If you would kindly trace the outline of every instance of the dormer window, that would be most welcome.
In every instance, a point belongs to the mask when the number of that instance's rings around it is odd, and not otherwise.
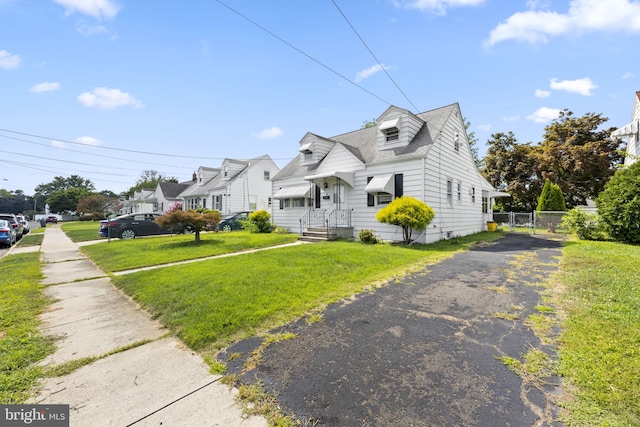
[[[385,141],[388,142],[398,141],[400,132],[399,131],[398,124],[400,120],[399,118],[383,121],[379,126],[379,130],[383,133],[385,137]]]
[[[399,129],[394,127],[389,129],[385,130],[385,134],[386,140],[387,142],[399,140]]]
[[[309,142],[300,145],[299,152],[305,154],[305,155],[313,153],[312,152],[311,148],[312,144],[312,143]]]
[[[223,175],[225,178],[229,176],[229,168],[230,167],[226,166],[224,168],[224,175]]]

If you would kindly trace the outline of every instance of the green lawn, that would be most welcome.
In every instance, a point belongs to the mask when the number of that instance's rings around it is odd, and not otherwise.
[[[32,388],[43,375],[44,369],[34,364],[54,351],[54,342],[43,337],[39,331],[39,321],[37,316],[50,302],[43,296],[39,282],[41,278],[39,252],[30,254],[12,255],[0,259],[0,403],[5,404],[24,403],[30,396]]]
[[[99,221],[73,221],[71,222],[66,222],[61,224],[62,229],[72,241],[79,242],[102,239],[98,236],[98,232],[100,225]]]
[[[578,399],[564,404],[571,410],[567,425],[594,425],[623,426],[640,425],[640,247],[616,243],[579,241],[568,244],[564,250],[559,277],[564,287],[561,304],[566,313],[560,343],[559,373],[575,387],[569,389]]]
[[[45,234],[41,231],[40,233],[31,231],[29,234],[23,236],[21,240],[18,243],[20,247],[31,246],[36,246],[41,245]],[[42,228],[38,230],[43,230]]]
[[[288,322],[324,305],[352,295],[404,271],[416,262],[421,265],[443,259],[477,241],[500,237],[501,233],[481,233],[476,235],[429,245],[417,245],[409,247],[388,245],[367,245],[355,242],[330,242],[290,247],[258,252],[115,277],[113,281],[195,350],[217,350],[237,339],[250,336]]]
[[[110,272],[200,258],[245,250],[265,247],[294,242],[298,236],[294,234],[278,234],[274,233],[264,234],[245,231],[236,231],[227,233],[201,233],[201,242],[196,243],[193,234],[181,235],[169,235],[146,238],[138,238],[131,240],[112,240],[108,242],[83,247],[80,249],[104,270]]]

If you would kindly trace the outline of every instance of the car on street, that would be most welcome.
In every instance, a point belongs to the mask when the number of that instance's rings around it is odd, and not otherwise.
[[[23,234],[28,234],[30,231],[30,224],[26,217],[20,214],[19,214],[15,216],[18,220],[23,226]]]
[[[154,221],[161,215],[153,213],[134,213],[119,216],[108,220],[101,221],[98,233],[99,237],[105,237],[118,238],[126,240],[132,239],[139,236],[144,236],[168,234],[174,233],[170,228],[160,226]]]
[[[0,219],[0,243],[8,247],[10,247],[17,242],[16,236],[16,232],[8,220]]]
[[[239,230],[244,229],[240,221],[248,219],[248,215],[252,212],[246,211],[242,211],[222,216],[222,218],[217,228],[218,231],[228,231]]]
[[[55,216],[47,216],[45,221],[47,222],[45,223],[56,223],[58,222],[58,218]]]
[[[0,213],[0,220],[7,220],[16,233],[16,240],[20,240],[24,233],[24,227],[22,223],[21,224],[15,214],[9,213]]]

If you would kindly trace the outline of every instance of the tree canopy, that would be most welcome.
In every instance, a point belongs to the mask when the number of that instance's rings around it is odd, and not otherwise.
[[[47,202],[49,205],[50,212],[63,213],[68,213],[75,212],[80,200],[90,195],[90,191],[85,188],[77,187],[65,189],[56,191],[47,198]]]
[[[561,188],[557,184],[553,183],[547,178],[546,180],[539,198],[536,210],[539,212],[544,211],[566,211],[566,203]]]
[[[173,177],[168,177],[163,175],[159,172],[155,170],[143,170],[135,185],[130,188],[124,193],[129,196],[133,196],[135,192],[144,188],[150,188],[155,189],[159,182],[167,182],[178,183],[177,178]]]
[[[93,192],[95,188],[94,184],[89,180],[76,175],[72,175],[67,178],[61,176],[57,176],[49,183],[38,185],[35,189],[36,196],[40,199],[46,200],[54,193],[61,190],[66,190],[72,188],[81,188],[86,190],[89,192]]]
[[[184,210],[176,208],[157,218],[156,223],[160,226],[183,230],[188,229],[195,233],[195,242],[200,242],[200,233],[208,226],[214,229],[222,218],[220,212],[215,210],[206,210],[201,212],[194,210]]]
[[[599,216],[612,238],[621,241],[640,245],[640,162],[636,162],[628,167],[619,170],[605,186],[604,190],[596,200]]]
[[[497,202],[495,209],[522,212],[531,212],[537,208],[538,197],[547,178],[559,185],[565,197],[567,208],[585,204],[587,199],[595,199],[623,159],[620,149],[623,143],[608,137],[614,128],[598,129],[607,119],[600,114],[588,113],[581,117],[575,117],[571,111],[565,109],[551,124],[546,127],[543,141],[537,145],[518,143],[513,133],[495,133],[487,143],[489,147],[484,162],[483,174],[494,187],[511,194],[512,198],[504,198]]]

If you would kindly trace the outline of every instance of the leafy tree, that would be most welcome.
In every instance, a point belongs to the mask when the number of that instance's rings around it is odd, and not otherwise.
[[[258,210],[249,214],[247,219],[240,221],[244,229],[248,230],[252,232],[265,233],[269,233],[273,230],[273,226],[270,221],[271,217],[268,211],[264,210]]]
[[[536,176],[541,180],[548,178],[560,186],[565,196],[568,208],[586,204],[587,199],[595,199],[615,172],[623,157],[620,151],[622,142],[618,140],[611,140],[610,135],[615,128],[597,129],[609,119],[600,114],[588,113],[580,117],[575,117],[571,111],[566,109],[560,113],[558,118],[545,128],[544,141],[534,149],[532,162]]]
[[[475,163],[478,168],[481,169],[484,163],[482,159],[480,159],[479,154],[479,149],[477,145],[478,141],[477,137],[475,136],[475,132],[469,132],[469,127],[470,129],[471,123],[465,118],[463,119],[465,128],[467,132],[467,137],[470,150]]]
[[[86,189],[89,193],[95,190],[94,184],[89,180],[76,175],[72,175],[67,178],[60,176],[55,177],[52,182],[38,185],[35,189],[36,196],[40,199],[47,200],[55,191],[66,190],[72,188],[79,188]]]
[[[144,188],[155,188],[159,182],[167,182],[178,183],[177,178],[173,177],[168,177],[163,175],[155,170],[144,170],[136,182],[136,184],[124,193],[126,194],[124,195],[133,196],[135,192]]]
[[[400,226],[402,229],[404,243],[411,243],[412,230],[420,231],[425,229],[431,222],[435,215],[433,209],[427,204],[417,199],[408,196],[404,196],[395,199],[376,214],[376,219],[380,222]]]
[[[482,173],[493,186],[502,191],[508,192],[511,196],[510,198],[502,198],[496,203],[495,210],[502,211],[529,212],[535,210],[537,203],[537,195],[541,192],[542,183],[538,181],[531,164],[531,158],[532,148],[529,143],[525,144],[519,144],[513,132],[492,134],[492,139],[486,142],[489,146],[484,162]]]
[[[640,244],[640,162],[637,162],[626,168],[618,170],[605,187],[596,200],[596,204],[600,219],[605,225],[611,237],[619,241],[636,244]]]
[[[110,201],[108,198],[101,194],[93,194],[85,197],[80,200],[76,208],[76,212],[80,214],[103,214],[107,212]]]
[[[174,209],[161,216],[156,219],[156,223],[164,227],[169,227],[175,230],[181,230],[188,229],[194,232],[196,242],[201,242],[200,233],[207,227],[215,228],[222,218],[220,212],[215,210],[207,210],[203,211]]]
[[[361,129],[377,126],[377,121],[378,120],[374,119],[370,121],[364,119]]]
[[[566,206],[564,196],[562,191],[559,185],[553,183],[547,178],[546,180],[539,198],[536,210],[539,211],[566,211]]]
[[[51,211],[58,213],[71,213],[75,211],[81,199],[88,196],[91,193],[85,188],[75,187],[56,191],[49,196],[46,201]]]

